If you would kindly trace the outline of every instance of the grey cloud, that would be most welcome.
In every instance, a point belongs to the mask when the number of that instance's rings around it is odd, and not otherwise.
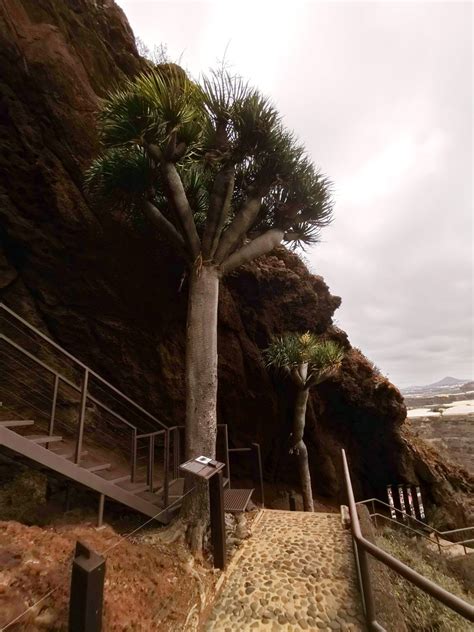
[[[225,45],[229,43],[226,58],[236,71],[245,72],[249,80],[267,89],[290,127],[296,131],[317,164],[334,180],[336,203],[334,224],[324,232],[323,242],[305,254],[313,271],[324,276],[332,291],[343,298],[336,319],[356,345],[399,385],[430,382],[449,374],[462,378],[474,376],[473,356],[472,91],[472,5],[468,3],[355,3],[268,3],[267,19],[258,2],[242,7],[241,3],[151,3],[138,0],[120,0],[136,33],[151,45],[165,41],[172,53],[184,53],[182,62],[196,74],[223,57]],[[260,37],[248,36],[252,26],[234,28],[235,16],[251,8],[257,18],[271,20],[261,24]],[[258,66],[263,58],[267,67]]]

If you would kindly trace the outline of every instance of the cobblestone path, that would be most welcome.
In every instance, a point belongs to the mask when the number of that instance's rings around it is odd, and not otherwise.
[[[213,607],[211,614],[203,629],[207,632],[240,632],[265,630],[270,632],[310,630],[332,632],[336,630],[351,631],[365,631],[349,532],[342,528],[339,514],[312,513],[265,510],[255,526],[251,538],[245,542],[239,556],[229,567],[227,580]]]

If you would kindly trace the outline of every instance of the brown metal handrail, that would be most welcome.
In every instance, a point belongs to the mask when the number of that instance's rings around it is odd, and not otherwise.
[[[440,537],[457,533],[468,531],[474,531],[474,527],[472,526],[450,530],[440,531],[428,524],[418,519],[414,516],[391,505],[377,498],[371,498],[356,502],[356,505],[367,505],[371,502],[373,515],[375,515],[375,502],[385,507],[391,511],[395,511],[397,514],[401,515],[404,520],[406,519],[410,522],[414,522],[421,526],[422,529],[428,530]],[[462,542],[453,542],[453,544],[460,543]]]
[[[385,632],[385,628],[378,623],[376,615],[371,583],[370,573],[367,555],[368,554],[384,564],[422,590],[470,621],[474,621],[474,606],[454,595],[420,574],[365,538],[361,531],[345,450],[342,450],[343,469],[350,516],[351,530],[354,545],[355,559],[358,572],[365,615],[367,624],[370,630]]]
[[[441,553],[443,549],[449,549],[455,546],[463,546],[464,552],[467,555],[466,544],[474,544],[474,539],[469,539],[457,542],[449,542],[446,544],[442,544],[437,536],[434,540],[428,535],[422,532],[383,514],[379,513],[369,513],[371,518],[380,519],[384,520],[411,532],[417,536],[422,537],[438,547],[439,553]]]
[[[228,453],[251,452],[255,452],[257,460],[257,464],[259,480],[260,491],[260,495],[262,507],[265,507],[264,496],[263,473],[261,454],[260,444],[256,442],[252,442],[251,447],[228,448]]]
[[[150,447],[147,470],[147,483],[153,492],[154,443],[155,437],[159,434],[165,434],[164,445],[164,479],[163,483],[165,507],[168,502],[169,496],[169,429],[159,420],[99,375],[5,305],[0,302],[0,315],[2,310],[67,358],[80,368],[83,372],[82,383],[79,385],[20,345],[5,334],[0,333],[0,339],[48,373],[54,377],[48,433],[51,437],[54,432],[54,428],[59,387],[62,382],[80,394],[79,411],[79,421],[77,429],[74,456],[74,462],[79,465],[81,461],[87,400],[91,402],[131,430],[132,434],[131,457],[131,481],[135,483],[137,464],[137,439],[149,437]],[[107,387],[111,391],[146,417],[147,423],[151,421],[161,428],[156,431],[142,434],[138,434],[139,430],[138,426],[130,422],[90,393],[89,386],[89,381],[91,377]],[[11,325],[21,333],[25,333],[15,325]],[[121,403],[116,396],[115,400]]]
[[[109,382],[102,377],[85,364],[78,359],[44,334],[42,332],[5,305],[4,303],[0,303],[0,310],[3,310],[44,341],[83,369],[88,371],[89,375],[92,376],[128,403],[161,427],[167,429],[166,425],[160,421],[148,411],[142,407]]]

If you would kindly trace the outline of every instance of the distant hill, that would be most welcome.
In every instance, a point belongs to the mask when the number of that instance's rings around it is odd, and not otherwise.
[[[466,379],[459,379],[452,377],[448,376],[434,383],[428,385],[424,388],[435,388],[445,386],[453,386],[460,385],[464,384],[470,380]]]
[[[458,391],[460,389],[458,388],[471,383],[469,379],[460,379],[449,376],[447,376],[436,382],[426,385],[409,386],[401,389],[401,392],[405,394],[414,394],[439,392],[443,390],[452,391],[455,387]],[[464,388],[460,390],[465,390]]]

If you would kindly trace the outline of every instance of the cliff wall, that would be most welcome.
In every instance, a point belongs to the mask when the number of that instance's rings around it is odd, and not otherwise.
[[[82,191],[82,173],[98,149],[94,119],[101,97],[121,80],[143,68],[127,19],[112,0],[3,0],[0,11],[0,299],[169,424],[184,422],[184,335],[187,288],[183,265],[151,231],[135,229],[91,209]],[[421,482],[429,499],[439,502],[450,495],[462,523],[465,518],[457,494],[470,488],[464,472],[446,467],[434,453],[421,453],[399,432],[407,413],[400,392],[375,370],[359,351],[351,348],[345,333],[333,327],[332,318],[341,300],[331,295],[322,278],[311,274],[297,257],[281,249],[230,276],[223,284],[219,308],[219,422],[228,423],[231,443],[237,446],[256,440],[262,444],[266,479],[296,481],[295,464],[288,452],[293,394],[290,386],[267,374],[260,354],[272,335],[290,330],[325,332],[344,343],[348,351],[340,377],[319,387],[311,397],[307,433],[316,492],[336,498],[342,497],[340,447],[347,448],[358,495],[384,497],[386,483]]]

